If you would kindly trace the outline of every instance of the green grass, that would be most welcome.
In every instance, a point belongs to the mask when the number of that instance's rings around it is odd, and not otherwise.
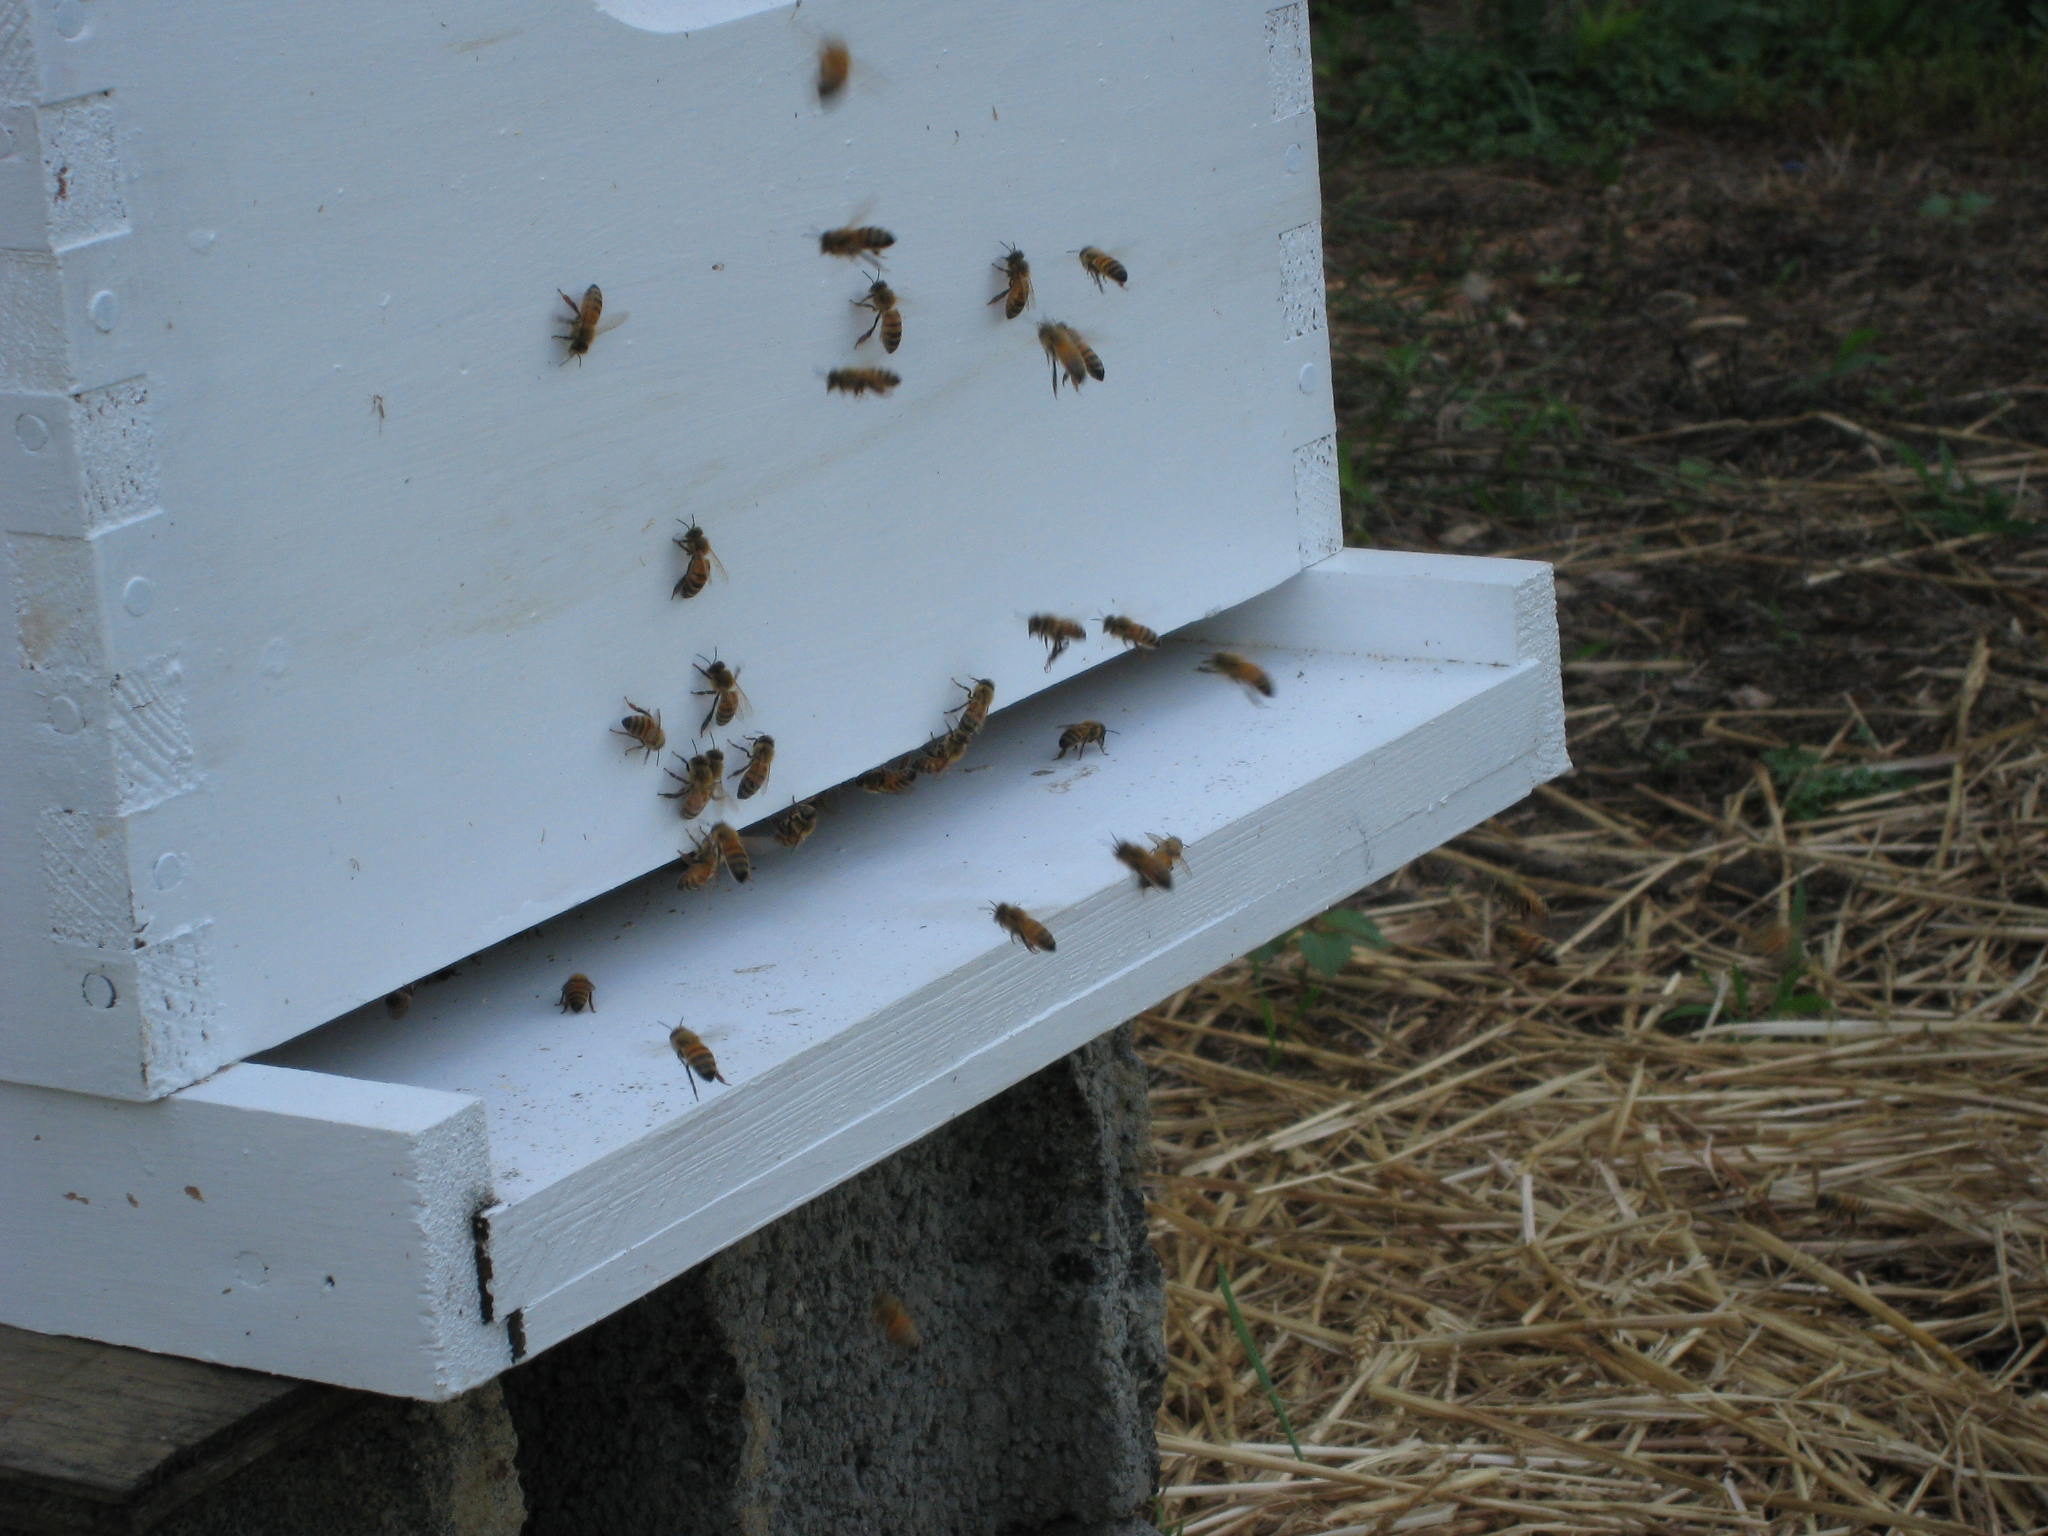
[[[1306,1460],[1289,1415],[1238,1305],[1227,1272],[1219,1267],[1218,1274],[1219,1289],[1234,1330],[1253,1368],[1267,1398],[1297,1459]]]
[[[1935,131],[2016,149],[2048,141],[2048,0],[2017,8],[1998,0],[1948,0],[1939,7],[1908,0],[1688,0],[1682,4],[1602,0],[1559,6],[1540,0],[1485,0],[1473,26],[1445,29],[1435,8],[1404,0],[1313,0],[1322,116],[1328,129],[1367,136],[1384,154],[1415,161],[1527,159],[1554,165],[1608,168],[1659,121],[1736,122],[1800,134],[1856,132],[1869,141],[1891,143]]]
[[[1779,790],[1786,820],[1796,822],[1816,819],[1844,803],[1906,787],[1911,781],[1896,771],[1864,766],[1827,766],[1821,753],[1809,748],[1766,749],[1760,757]]]

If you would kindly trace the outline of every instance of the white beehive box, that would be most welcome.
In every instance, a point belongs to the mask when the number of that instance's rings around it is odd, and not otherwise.
[[[1564,763],[1547,572],[1513,563],[1334,554],[1338,537],[1304,8],[1220,0],[1099,5],[513,3],[461,20],[385,0],[342,8],[32,0],[0,9],[0,457],[17,666],[0,670],[0,1244],[34,1259],[0,1297],[0,1320],[423,1397],[452,1393],[585,1325],[1223,960],[1517,798]],[[839,794],[810,846],[762,852],[751,884],[679,896],[667,865],[688,835],[659,770],[612,733],[628,697],[659,710],[676,746],[697,722],[695,655],[737,663],[753,709],[720,737],[769,730],[780,745],[763,815],[919,745],[972,676],[997,680],[999,709],[963,766],[898,801]],[[893,359],[856,346],[865,278],[816,239],[845,222],[887,226],[906,339]],[[1127,613],[1172,636],[1140,655],[1091,637],[1048,670],[1026,615]],[[1107,845],[1151,830],[1185,838],[1194,873],[1141,899]],[[1108,376],[1055,397],[1033,329],[1046,316],[1085,332]],[[625,321],[565,367],[557,292],[596,282]],[[733,1084],[693,1101],[663,1033],[681,1017],[715,1046]],[[728,574],[678,602],[678,519],[702,523]],[[1279,685],[1269,705],[1193,668],[1216,645],[1253,653]],[[988,305],[1006,241],[1031,256],[1039,302],[1015,322]],[[1056,956],[1008,948],[982,907],[1021,901],[1061,934]],[[815,49],[835,32],[854,44],[855,74],[834,111],[814,96]],[[1114,727],[1108,757],[1052,762],[1060,725],[1087,717]],[[363,1003],[504,940],[393,1019]],[[829,395],[824,372],[859,362],[902,374],[890,398]],[[1069,251],[1092,243],[1118,254],[1132,281],[1098,293]],[[596,978],[601,1012],[565,1021],[552,1002],[571,969]]]

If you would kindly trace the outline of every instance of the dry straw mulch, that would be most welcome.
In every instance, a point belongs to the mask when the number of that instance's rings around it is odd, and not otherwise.
[[[1477,830],[1359,902],[1392,941],[1325,979],[1281,959],[1222,972],[1142,1017],[1141,1037],[1156,1071],[1157,1231],[1171,1308],[1160,1529],[1195,1536],[1425,1532],[2048,1532],[2048,817],[2038,669],[1981,641],[1912,712],[1923,754],[1851,747],[1849,704],[1827,760],[1891,764],[1878,792],[1794,821],[1762,769],[1717,805],[1684,805],[1621,773],[1547,785],[1525,811]],[[1786,710],[1713,710],[1703,729],[1760,750],[1788,741]],[[1269,1395],[1223,1301],[1224,1276],[1274,1390]]]
[[[1294,952],[1222,972],[1143,1017],[1160,1161],[1154,1227],[1170,1290],[1160,1529],[1196,1534],[2048,1532],[2048,539],[2048,338],[2040,167],[1930,151],[1888,159],[1822,145],[1798,172],[1754,144],[1692,136],[1642,148],[1615,182],[1324,159],[1333,370],[1355,534],[1387,547],[1525,556],[1557,565],[1573,775],[1358,899],[1391,941],[1321,978]],[[1927,215],[1927,195],[1972,191],[1993,211],[1963,229]]]

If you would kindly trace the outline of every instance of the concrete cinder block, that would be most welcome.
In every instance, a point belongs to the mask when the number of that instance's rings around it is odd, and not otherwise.
[[[1116,1536],[1131,1529],[1157,1475],[1153,1422],[1164,1374],[1162,1280],[1146,1238],[1142,1180],[1147,1154],[1146,1084],[1126,1027],[1101,1038],[501,1380],[517,1431],[532,1536],[603,1530],[614,1536],[702,1531],[767,1536],[809,1530],[913,1536]],[[917,1340],[878,1314],[881,1296],[898,1297]]]

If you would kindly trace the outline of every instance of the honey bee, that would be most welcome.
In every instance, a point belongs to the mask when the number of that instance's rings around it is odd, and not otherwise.
[[[1106,371],[1099,357],[1082,336],[1070,326],[1063,326],[1065,338],[1079,354],[1089,376],[1100,383],[1106,378]]]
[[[700,839],[692,851],[683,855],[685,861],[677,885],[678,890],[691,891],[699,890],[710,884],[717,874],[722,858],[717,840],[708,835]]]
[[[1049,645],[1046,666],[1048,672],[1072,641],[1086,639],[1085,627],[1075,620],[1043,613],[1031,615],[1027,621],[1027,632]]]
[[[670,1031],[669,1040],[678,1060],[688,1068],[694,1098],[700,1097],[696,1078],[730,1085],[723,1077],[713,1054],[700,1036],[679,1023]]]
[[[721,777],[714,773],[707,755],[699,754],[686,759],[686,774],[677,774],[671,769],[663,770],[682,787],[675,791],[661,792],[661,797],[680,799],[679,811],[684,820],[692,820],[703,814],[712,799],[720,794],[722,787]]]
[[[996,687],[992,679],[977,679],[971,684],[954,682],[967,692],[968,698],[957,708],[958,716],[954,728],[956,733],[963,733],[970,738],[980,730],[991,707]]]
[[[917,1350],[923,1343],[920,1331],[899,1298],[889,1293],[877,1293],[874,1304],[874,1315],[885,1336],[892,1345],[905,1350]]]
[[[855,786],[870,794],[900,794],[909,792],[919,774],[916,766],[907,759],[899,759],[894,762],[869,770],[854,779]]]
[[[1020,908],[1006,903],[994,903],[990,908],[994,920],[1013,939],[1022,943],[1028,952],[1056,951],[1054,936],[1043,925]]]
[[[919,775],[935,776],[943,773],[963,756],[972,738],[972,734],[957,728],[947,733],[931,739],[917,752],[910,755],[910,764]]]
[[[1100,752],[1106,753],[1106,734],[1113,733],[1100,722],[1088,720],[1065,726],[1059,738],[1059,749],[1055,759],[1064,758],[1070,750],[1078,759],[1084,756],[1087,745],[1095,745]]]
[[[788,848],[798,848],[815,830],[819,821],[816,804],[806,801],[794,804],[778,816],[773,825],[773,834],[778,844]]]
[[[1216,652],[1199,665],[1196,670],[1226,677],[1247,689],[1270,697],[1274,695],[1274,685],[1266,672],[1239,654],[1228,652]]]
[[[1792,946],[1796,934],[1791,925],[1781,921],[1775,921],[1749,931],[1748,938],[1760,954],[1773,959],[1786,953]]]
[[[558,1005],[561,1011],[572,1013],[595,1012],[594,985],[584,973],[573,973],[562,985]]]
[[[1862,1197],[1836,1192],[1823,1192],[1816,1197],[1815,1206],[1820,1211],[1847,1215],[1853,1220],[1871,1213],[1870,1201]]]
[[[693,520],[673,542],[689,557],[685,572],[672,588],[672,598],[689,599],[701,592],[708,582],[715,567],[720,574],[724,574],[724,567],[717,558],[703,530]]]
[[[572,357],[580,360],[590,349],[598,330],[604,302],[600,286],[593,284],[586,289],[580,303],[558,288],[558,293],[571,312],[570,329],[555,338],[566,343],[567,351],[562,361],[564,365]]]
[[[896,237],[886,229],[873,226],[850,226],[823,232],[819,237],[820,254],[853,259],[872,253],[878,253],[894,244]]]
[[[1499,883],[1501,891],[1513,908],[1529,921],[1537,923],[1546,922],[1551,914],[1546,900],[1532,887],[1517,880],[1502,879]]]
[[[1095,246],[1080,248],[1077,254],[1081,265],[1102,292],[1105,278],[1114,281],[1121,289],[1126,285],[1128,274],[1126,268],[1115,258]]]
[[[851,68],[850,52],[845,42],[832,36],[821,41],[818,52],[818,72],[816,90],[821,105],[828,106],[834,104],[846,86]]]
[[[1103,618],[1100,622],[1106,635],[1124,642],[1128,647],[1136,649],[1150,649],[1157,648],[1159,637],[1155,631],[1125,616],[1111,615]]]
[[[1069,326],[1045,320],[1038,326],[1038,336],[1041,346],[1052,366],[1052,389],[1057,397],[1062,371],[1076,390],[1086,381],[1088,370],[1076,337]]]
[[[409,983],[386,995],[383,1001],[388,1015],[394,1019],[403,1018],[409,1011],[412,1004],[415,984]]]
[[[1148,839],[1152,844],[1152,851],[1170,867],[1177,863],[1182,869],[1191,871],[1191,867],[1185,857],[1182,840],[1177,837],[1165,837],[1147,833]]]
[[[721,727],[728,726],[748,703],[738,684],[738,671],[719,660],[715,655],[711,659],[699,658],[696,669],[711,686],[702,690],[693,690],[693,696],[710,696],[713,702],[700,724],[700,733],[714,723]],[[716,754],[722,776],[722,754]]]
[[[709,836],[724,863],[736,882],[746,883],[751,873],[751,860],[745,845],[739,835],[728,823],[721,821],[713,824]]]
[[[1547,963],[1553,963],[1559,958],[1556,946],[1548,936],[1535,929],[1516,923],[1501,923],[1495,929],[1496,935],[1508,947],[1523,957]]]
[[[828,392],[844,392],[858,397],[871,392],[885,397],[901,383],[900,376],[892,371],[880,368],[841,368],[829,371],[826,377]]]
[[[666,739],[658,710],[650,713],[629,699],[625,699],[626,706],[630,712],[611,733],[626,736],[636,744],[627,751],[639,750],[650,758],[658,755],[665,745]]]
[[[1172,889],[1172,863],[1160,854],[1157,848],[1145,848],[1126,840],[1118,840],[1112,845],[1115,857],[1133,871],[1137,878],[1141,892],[1149,888]]]
[[[988,304],[1005,303],[1004,315],[1006,319],[1015,319],[1029,304],[1033,294],[1028,263],[1021,250],[1013,246],[1006,246],[1007,253],[1002,262],[990,264],[1007,276],[1005,288],[989,300]]]
[[[1062,372],[1076,391],[1090,377],[1101,382],[1107,374],[1099,357],[1080,334],[1070,325],[1046,320],[1040,324],[1038,333],[1041,346],[1051,363],[1053,392],[1057,395]]]
[[[774,737],[764,734],[756,734],[744,747],[734,742],[735,750],[746,752],[747,760],[743,768],[734,775],[740,780],[735,797],[744,800],[758,793],[767,784],[775,750]]]
[[[872,279],[867,295],[849,302],[856,306],[872,310],[876,318],[865,333],[857,340],[856,345],[864,344],[879,327],[884,351],[893,355],[900,345],[903,322],[896,295],[878,273],[870,273]]]

